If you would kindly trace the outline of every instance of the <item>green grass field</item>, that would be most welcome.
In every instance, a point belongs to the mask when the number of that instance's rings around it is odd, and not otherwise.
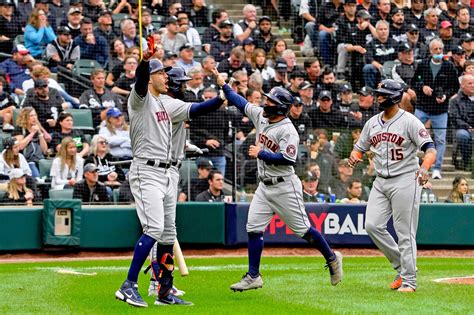
[[[474,314],[474,286],[434,283],[433,279],[439,278],[474,275],[474,258],[419,258],[418,263],[418,291],[411,295],[389,290],[388,286],[394,275],[386,259],[381,257],[345,257],[344,262],[345,276],[342,283],[335,287],[330,286],[328,271],[324,270],[322,257],[264,257],[262,261],[262,272],[264,279],[264,289],[233,293],[228,286],[239,279],[246,270],[246,257],[238,258],[188,258],[187,263],[190,270],[190,276],[183,278],[177,275],[174,283],[186,293],[185,298],[193,302],[195,306],[154,306],[153,298],[145,297],[150,306],[146,309],[133,307],[114,299],[114,293],[126,276],[129,260],[55,262],[41,263],[14,263],[0,264],[0,314],[155,314],[159,313],[176,314],[299,314],[383,313],[404,314],[410,313]],[[57,273],[58,268],[97,274],[92,276],[64,274]],[[141,295],[146,295],[149,277],[142,274],[139,281]]]

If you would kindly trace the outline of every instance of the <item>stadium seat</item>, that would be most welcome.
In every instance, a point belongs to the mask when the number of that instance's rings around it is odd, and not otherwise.
[[[50,172],[53,160],[51,159],[42,159],[38,161],[40,176],[41,178],[46,177],[50,177]]]
[[[11,137],[11,133],[7,133],[2,131],[0,127],[0,152],[3,151],[4,147],[3,149],[3,143],[4,139],[6,139],[10,137]]]
[[[19,114],[21,110],[21,108],[14,108],[13,111],[13,122],[16,126],[16,121]]]
[[[386,61],[383,65],[382,71],[382,75],[384,79],[392,79],[392,71],[393,69],[396,65],[401,64],[397,61],[392,61],[392,60],[390,61]]]
[[[52,199],[73,199],[73,189],[61,189],[63,190],[55,189],[50,189],[49,192],[49,198]]]
[[[195,28],[201,37],[203,36],[204,32],[207,28],[208,27],[195,27]]]
[[[98,69],[102,69],[102,67],[96,60],[86,59],[78,59],[74,64],[73,72],[78,75],[84,76],[89,78],[93,70]]]
[[[122,20],[130,18],[130,15],[128,14],[122,13],[118,13],[113,15],[114,27],[115,28],[120,29],[120,24]]]
[[[17,35],[14,40],[13,43],[15,46],[19,44],[23,44],[25,43],[24,36],[23,34],[19,34],[21,35]]]
[[[113,189],[113,200],[114,204],[118,204],[119,201],[120,187],[118,188]]]
[[[203,58],[207,56],[207,55],[204,51],[200,50],[195,50],[194,55],[194,60],[198,61],[196,62],[201,62]]]
[[[65,111],[73,115],[74,126],[73,129],[75,129],[87,131],[93,131],[95,130],[93,126],[92,111],[89,109],[68,109]]]

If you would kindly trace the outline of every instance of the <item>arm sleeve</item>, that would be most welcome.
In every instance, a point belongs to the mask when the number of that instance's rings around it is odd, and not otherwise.
[[[218,97],[213,98],[213,99],[199,103],[194,103],[192,104],[189,112],[189,116],[191,119],[211,112],[216,110],[220,108],[224,101],[219,97]]]
[[[144,61],[142,60],[137,68],[136,73],[136,77],[135,90],[136,94],[142,98],[144,98],[146,95],[148,91],[148,83],[150,78],[149,69],[149,63],[148,61]]]
[[[459,105],[460,101],[459,98],[459,94],[458,96],[454,98],[449,101],[449,117],[455,124],[455,128],[460,129],[469,129],[469,125],[462,117],[459,110]]]
[[[286,158],[281,152],[275,153],[270,152],[261,150],[263,151],[259,151],[258,158],[264,161],[268,164],[279,165],[293,165],[295,162]]]
[[[232,88],[226,84],[223,87],[224,93],[230,104],[236,106],[244,115],[245,113],[245,108],[248,102],[247,100],[232,90]]]

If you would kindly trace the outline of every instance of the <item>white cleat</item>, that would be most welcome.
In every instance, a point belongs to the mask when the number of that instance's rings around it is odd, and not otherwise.
[[[251,277],[250,274],[246,273],[239,282],[235,283],[230,286],[230,289],[234,291],[235,292],[237,291],[242,292],[247,290],[254,289],[262,288],[263,286],[263,280],[260,274],[258,277],[254,278]]]

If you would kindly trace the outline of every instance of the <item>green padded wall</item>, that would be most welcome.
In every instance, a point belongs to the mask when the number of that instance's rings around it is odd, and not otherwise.
[[[42,217],[43,209],[41,208],[11,207],[0,207],[0,250],[25,250],[42,249]]]

